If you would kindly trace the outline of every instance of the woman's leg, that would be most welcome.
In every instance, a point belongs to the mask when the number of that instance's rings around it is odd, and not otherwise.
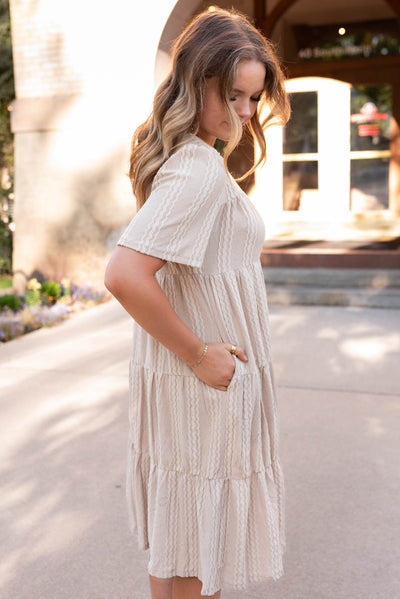
[[[202,584],[199,579],[194,577],[190,578],[174,577],[173,582],[173,599],[202,599],[206,596],[201,596],[201,588]],[[220,599],[221,595],[221,591],[219,591],[211,596],[207,596],[211,599]]]
[[[150,583],[150,587],[151,595],[152,599],[173,599],[173,593],[172,595],[173,587],[173,578],[157,578],[153,576],[149,575]]]

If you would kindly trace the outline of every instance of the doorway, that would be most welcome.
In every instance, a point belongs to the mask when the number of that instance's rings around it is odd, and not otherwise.
[[[391,88],[390,84],[368,85],[354,85],[332,79],[313,77],[291,79],[287,82],[292,108],[292,117],[283,132],[282,147],[282,176],[283,180],[282,209],[287,215],[311,218],[327,218],[374,211],[388,211],[389,203],[390,125],[392,116],[391,97]]]

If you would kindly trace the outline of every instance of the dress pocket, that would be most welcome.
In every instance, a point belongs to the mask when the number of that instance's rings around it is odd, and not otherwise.
[[[235,363],[235,370],[230,383],[228,390],[230,390],[232,386],[235,388],[242,381],[244,376],[248,375],[248,370],[247,363],[242,361],[242,360],[235,356],[233,356]]]

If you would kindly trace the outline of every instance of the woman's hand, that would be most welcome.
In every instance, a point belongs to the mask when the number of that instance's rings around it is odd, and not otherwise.
[[[198,366],[192,368],[197,377],[205,383],[210,386],[220,390],[226,391],[234,374],[236,366],[235,356],[241,360],[247,363],[247,357],[242,348],[237,346],[233,356],[231,352],[232,345],[221,343],[210,343],[206,353]]]

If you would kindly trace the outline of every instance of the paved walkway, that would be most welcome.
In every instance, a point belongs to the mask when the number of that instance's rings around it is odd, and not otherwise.
[[[130,319],[114,301],[78,315],[56,328],[41,330],[0,347],[0,386],[1,408],[0,431],[1,489],[0,596],[11,599],[149,599],[145,555],[139,553],[127,530],[124,494],[124,466],[127,429],[127,369],[131,332]],[[277,376],[281,421],[281,453],[287,488],[287,547],[284,578],[242,593],[224,592],[223,599],[392,599],[399,597],[400,447],[400,311],[316,306],[271,307],[275,370]]]

